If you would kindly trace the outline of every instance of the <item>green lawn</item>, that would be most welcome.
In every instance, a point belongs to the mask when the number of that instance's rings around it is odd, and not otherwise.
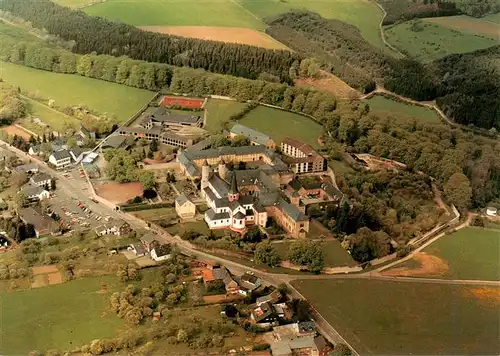
[[[498,316],[498,304],[499,288],[482,288],[478,286],[461,286],[415,283],[404,283],[362,280],[343,280],[320,279],[316,280],[299,280],[291,282],[361,355],[436,355],[497,354],[500,347],[500,320]]]
[[[286,137],[292,137],[302,141],[318,149],[319,145],[317,139],[322,135],[323,131],[322,126],[307,117],[277,109],[259,106],[246,115],[238,122],[241,124],[266,134],[273,138],[278,144]]]
[[[261,20],[257,18],[242,7],[237,2],[230,0],[212,0],[208,1],[186,0],[157,0],[153,1],[133,0],[108,0],[105,2],[87,7],[84,11],[90,15],[105,17],[109,19],[120,21],[137,26],[181,26],[211,26],[234,27],[244,27],[259,30],[264,30],[264,25]]]
[[[18,86],[25,92],[37,95],[43,99],[55,99],[55,105],[61,107],[75,105],[84,105],[100,113],[115,116],[118,122],[124,122],[152,98],[153,93],[148,91],[114,83],[73,75],[49,72],[9,63],[0,62],[0,78],[14,86]]]
[[[495,14],[490,14],[482,18],[486,21],[492,22],[493,23],[500,24],[500,12]]]
[[[340,244],[337,240],[330,241],[318,242],[322,247],[324,254],[325,267],[357,266],[357,264],[352,258],[346,250],[342,248]],[[294,241],[285,241],[287,242],[272,243],[279,253],[282,259],[286,259],[289,247]]]
[[[132,212],[131,213],[141,219],[146,220],[157,220],[169,218],[177,216],[175,209],[176,208],[162,208],[158,209],[149,209],[140,211]]]
[[[0,308],[2,315],[0,334],[0,353],[7,355],[26,355],[33,350],[46,351],[50,349],[65,350],[70,350],[88,343],[93,339],[114,337],[125,327],[120,319],[108,310],[110,293],[123,287],[114,275],[105,277],[87,278],[62,284],[22,291],[7,293],[3,293],[0,299]],[[103,283],[108,285],[108,293],[98,293]]]
[[[446,277],[457,279],[471,279],[494,280],[500,280],[500,231],[491,229],[471,228],[466,228],[458,231],[452,234],[446,235],[427,247],[424,252],[437,256],[446,261],[449,267],[449,271]]]
[[[74,128],[78,128],[80,124],[80,120],[70,116],[64,114],[56,110],[52,110],[36,101],[32,100],[28,100],[29,107],[30,113],[33,118],[38,118],[48,125],[54,130],[60,132],[64,132],[65,126],[69,125]]]
[[[397,116],[402,116],[413,117],[418,118],[425,122],[434,123],[439,123],[440,119],[438,115],[434,110],[424,107],[416,105],[411,105],[379,95],[376,95],[365,101],[369,104],[371,112],[376,112],[378,111]]]
[[[426,62],[441,58],[449,54],[469,52],[492,46],[497,45],[498,41],[492,38],[477,36],[471,33],[461,32],[442,26],[425,21],[419,20],[414,20],[396,25],[385,31],[387,41],[397,48],[405,52],[411,57],[421,61]],[[416,26],[419,30],[414,30]]]
[[[206,106],[207,112],[207,120],[205,129],[213,133],[220,133],[222,129],[221,124],[225,121],[229,121],[231,115],[235,114],[244,108],[246,104],[235,101],[222,100],[214,99],[209,99]]]

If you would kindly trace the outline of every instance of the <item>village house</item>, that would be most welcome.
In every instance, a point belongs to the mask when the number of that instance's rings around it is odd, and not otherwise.
[[[31,185],[39,187],[44,187],[47,189],[52,189],[53,183],[52,177],[49,175],[43,172],[35,174],[30,178],[30,181]]]
[[[86,152],[80,148],[76,147],[78,148],[73,148],[69,150],[71,157],[75,163],[80,163],[84,156],[87,152]]]
[[[239,293],[243,295],[247,295],[254,290],[260,287],[262,282],[261,279],[254,275],[254,274],[250,272],[246,272],[240,277],[239,282],[239,287],[240,285]]]
[[[196,213],[196,207],[195,205],[186,195],[182,194],[175,199],[175,208],[178,215],[181,219],[192,219],[195,217]]]
[[[282,295],[281,294],[278,290],[274,290],[274,291],[267,295],[257,298],[256,301],[257,306],[266,303],[274,304],[278,302],[282,299]]]
[[[130,244],[127,250],[132,252],[134,253],[136,257],[142,257],[146,255],[146,251],[143,246],[143,245],[138,243],[136,244]]]
[[[169,111],[166,107],[160,106],[154,113],[150,114],[145,114],[142,119],[140,125],[146,129],[150,130],[155,127],[164,128],[176,131],[181,129],[184,127],[201,127],[203,123],[201,116],[197,115],[192,115],[176,114]]]
[[[250,318],[251,322],[258,326],[263,328],[275,325],[278,323],[276,314],[271,304],[266,302],[259,305],[250,312]]]
[[[161,245],[160,244],[156,242],[150,252],[150,256],[154,261],[159,262],[167,260],[171,258],[172,257],[171,252],[171,247],[169,244],[165,244]]]
[[[159,240],[157,236],[152,233],[146,233],[146,234],[142,236],[140,240],[143,246],[149,254],[154,247],[155,243],[159,243]]]
[[[276,147],[276,143],[269,136],[247,127],[240,124],[235,124],[230,131],[230,138],[233,139],[238,136],[244,136],[249,140],[252,145],[261,145],[273,151]]]
[[[296,355],[307,356],[324,356],[328,354],[331,350],[328,346],[325,340],[321,335],[317,337],[305,337],[290,339],[282,340],[271,343],[271,351],[273,356],[292,356]]]
[[[111,221],[96,227],[95,231],[98,236],[111,235],[121,236],[129,234],[131,231],[130,225],[126,222],[122,220],[113,220]]]
[[[28,163],[30,164],[25,164],[14,167],[13,167],[10,169],[6,166],[6,170],[9,170],[13,173],[20,173],[31,174],[38,173],[39,169],[39,166],[35,163]]]
[[[283,160],[295,174],[318,172],[321,172],[327,170],[327,160],[315,151],[311,146],[292,138],[286,137],[281,144],[281,149],[283,156],[284,154]]]
[[[49,163],[50,163],[56,167],[56,169],[63,169],[69,167],[71,164],[71,157],[70,153],[66,150],[65,149],[61,149],[61,150],[53,152],[49,157]]]
[[[57,234],[60,230],[59,226],[56,221],[45,215],[43,215],[32,207],[27,208],[19,209],[18,214],[22,221],[27,224],[33,224],[35,231],[37,237],[49,234]]]
[[[50,192],[46,190],[43,186],[36,186],[29,184],[27,184],[21,188],[20,193],[24,194],[25,197],[30,201],[38,201],[46,199],[50,197]]]
[[[202,270],[202,276],[205,286],[208,287],[212,283],[216,283],[221,280],[224,283],[227,294],[234,294],[238,292],[239,285],[233,278],[231,274],[227,268],[223,266],[213,265],[215,266],[209,266]]]

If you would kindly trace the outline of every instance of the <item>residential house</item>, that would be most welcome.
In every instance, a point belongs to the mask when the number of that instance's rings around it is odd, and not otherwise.
[[[315,151],[311,146],[292,138],[286,137],[281,144],[281,150],[284,156],[283,160],[289,167],[293,171],[297,174],[303,173],[320,172],[327,170],[327,160]]]
[[[105,149],[110,148],[116,149],[120,148],[125,145],[126,140],[126,136],[115,135],[111,135],[102,143],[101,148],[101,149]]]
[[[301,336],[316,336],[317,331],[316,329],[316,325],[314,321],[303,321],[298,323],[298,328],[300,337]]]
[[[154,247],[155,243],[158,243],[159,241],[157,236],[152,233],[148,233],[143,236],[142,236],[140,240],[144,247],[149,254]]]
[[[61,149],[61,150],[53,152],[49,157],[49,163],[50,163],[56,167],[56,169],[63,169],[69,167],[71,164],[71,155],[67,150],[63,149]]]
[[[192,219],[195,217],[196,213],[196,207],[195,205],[186,195],[182,194],[175,199],[175,208],[178,215],[181,219]]]
[[[95,231],[98,236],[111,235],[121,236],[126,235],[131,232],[130,226],[128,223],[122,220],[114,220],[98,226],[95,229]]]
[[[11,171],[14,173],[22,173],[31,174],[38,173],[39,169],[39,166],[35,163],[28,163],[30,164],[25,164],[14,167],[12,167]]]
[[[47,189],[52,189],[53,183],[52,177],[46,173],[42,172],[34,175],[30,178],[30,181],[31,185],[39,187],[44,187]]]
[[[21,188],[21,193],[25,195],[26,198],[30,201],[38,201],[49,198],[50,196],[50,192],[46,190],[43,186],[36,186],[29,184],[27,184]]]
[[[271,343],[271,351],[273,356],[290,356],[294,355],[309,356],[320,356],[325,355],[330,351],[323,337],[317,339],[313,337],[302,337],[300,338],[290,339],[286,340],[282,340]]]
[[[123,220],[116,219],[111,222],[113,225],[115,231],[115,235],[120,236],[128,235],[132,230],[130,226],[127,222]]]
[[[137,257],[142,257],[146,255],[146,251],[143,246],[144,245],[138,244],[130,244],[127,250],[132,251],[136,256]]]
[[[276,314],[280,319],[289,320],[293,317],[293,313],[291,309],[288,305],[287,303],[276,303],[278,304],[273,304],[273,307],[276,313]]]
[[[18,214],[25,224],[33,224],[37,237],[49,234],[55,234],[60,231],[59,226],[56,221],[47,216],[42,214],[33,208],[29,207],[18,210]]]
[[[230,138],[234,138],[238,136],[244,136],[249,140],[252,145],[261,145],[266,147],[269,149],[274,150],[276,147],[276,143],[268,136],[262,133],[247,127],[240,124],[235,124],[230,131]]]
[[[169,244],[165,244],[161,245],[159,243],[155,243],[153,248],[150,252],[151,257],[154,261],[158,262],[170,259],[172,257],[171,252],[171,247]]]
[[[83,139],[87,138],[90,139],[95,140],[96,138],[96,132],[88,130],[84,125],[82,125],[80,126],[80,130],[77,134]]]
[[[282,299],[282,295],[281,294],[278,290],[274,290],[274,291],[267,295],[260,297],[256,299],[256,303],[258,306],[262,304],[267,303],[274,304],[278,302]]]
[[[260,287],[262,282],[261,279],[250,272],[246,272],[240,277],[239,284],[240,287],[239,292],[240,294],[245,295],[249,294],[252,291]]]
[[[260,327],[268,327],[273,325],[277,323],[277,318],[274,309],[270,303],[262,303],[252,310],[250,320],[256,325]]]
[[[233,278],[229,271],[226,267],[222,266],[214,265],[216,266],[210,266],[202,271],[203,280],[206,287],[207,286],[212,283],[217,283],[215,282],[221,281],[224,283],[227,294],[231,294],[238,293],[238,289],[239,287],[237,282]]]

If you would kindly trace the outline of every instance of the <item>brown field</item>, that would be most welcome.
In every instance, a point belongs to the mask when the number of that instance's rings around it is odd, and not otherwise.
[[[48,284],[51,285],[64,283],[63,282],[62,276],[60,272],[55,272],[57,273],[51,273],[47,275],[48,279]]]
[[[301,87],[311,88],[315,88],[324,91],[330,92],[334,94],[338,97],[344,99],[355,99],[361,96],[360,92],[352,88],[346,83],[339,78],[331,74],[326,72],[322,72],[322,78],[318,79],[305,78],[299,79],[295,81],[295,85]]]
[[[41,266],[32,268],[32,272],[34,277],[33,279],[33,283],[31,284],[31,288],[36,288],[43,287],[49,285],[59,284],[63,283],[62,276],[58,269],[56,265],[50,265],[48,266]]]
[[[10,126],[3,127],[1,130],[12,136],[16,135],[21,137],[25,139],[25,140],[29,140],[31,136],[30,134],[25,131],[14,125],[10,125]]]
[[[45,266],[33,267],[32,270],[33,275],[38,275],[43,274],[54,273],[58,272],[57,266],[53,265],[48,265],[50,266]]]
[[[467,291],[471,293],[474,298],[478,299],[481,303],[486,304],[490,306],[496,307],[500,305],[500,289],[496,288],[483,287],[481,288],[475,288]]]
[[[452,16],[450,17],[445,17],[429,18],[424,21],[426,21],[449,28],[457,30],[494,38],[496,39],[500,37],[500,25],[487,21],[466,16]]]
[[[109,201],[114,204],[121,204],[125,203],[129,200],[137,196],[142,196],[143,192],[142,185],[138,182],[132,182],[130,183],[102,184],[95,184],[94,187],[96,194]]]
[[[272,49],[289,49],[285,45],[275,40],[264,33],[249,28],[227,27],[195,26],[140,26],[139,28],[148,31],[200,39],[226,42],[244,44]]]
[[[418,252],[413,255],[413,260],[417,261],[421,265],[417,268],[399,267],[382,272],[382,275],[389,276],[403,276],[407,277],[418,276],[440,276],[444,275],[448,272],[449,268],[448,264],[443,260],[436,256],[422,252]]]

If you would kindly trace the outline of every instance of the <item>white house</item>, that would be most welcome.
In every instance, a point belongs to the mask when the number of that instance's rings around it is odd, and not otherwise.
[[[63,149],[62,150],[56,151],[52,153],[49,157],[49,162],[54,165],[57,169],[63,169],[71,165],[71,156],[70,154],[67,150]]]
[[[166,244],[164,245],[155,244],[155,246],[150,252],[151,257],[154,261],[158,262],[170,259],[171,257],[171,246]]]
[[[52,178],[51,176],[47,174],[42,172],[43,173],[38,173],[34,175],[30,178],[30,183],[35,186],[40,187],[48,187],[48,189],[52,189]]]
[[[50,197],[50,192],[45,189],[41,186],[34,186],[29,184],[22,187],[21,192],[25,195],[28,200],[41,200],[46,199]]]

